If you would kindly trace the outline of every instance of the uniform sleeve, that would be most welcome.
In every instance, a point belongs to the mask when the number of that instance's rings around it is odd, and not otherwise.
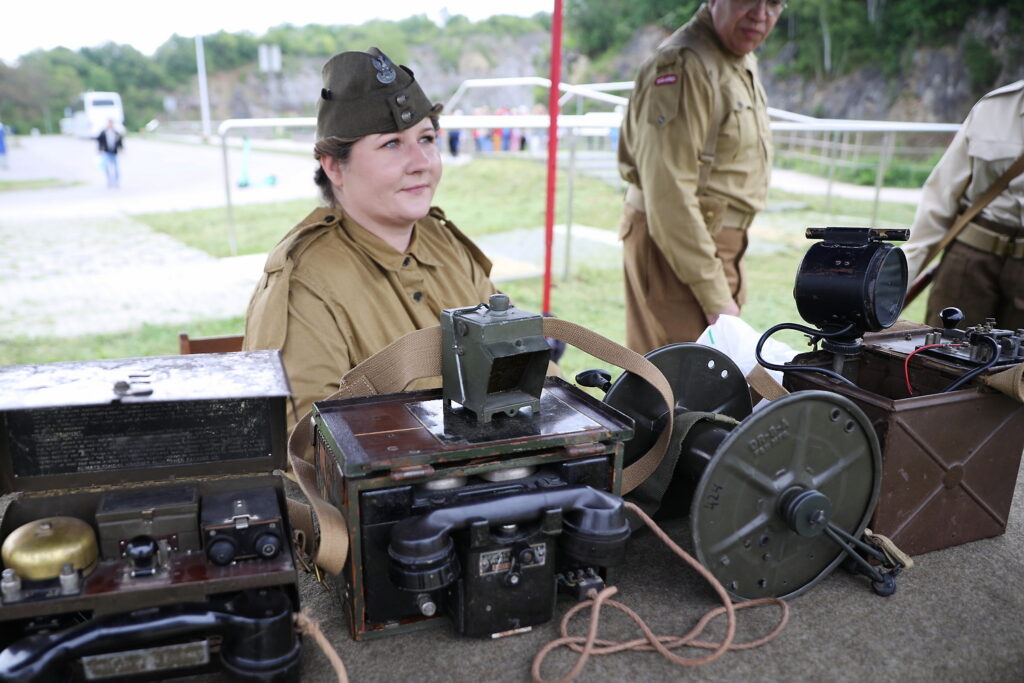
[[[699,160],[713,116],[714,95],[709,77],[697,58],[685,51],[672,62],[655,62],[641,74],[644,84],[629,113],[635,129],[632,151],[641,184],[650,234],[679,279],[690,287],[705,313],[714,315],[726,308],[733,299],[713,240],[706,227],[696,195],[699,172]]]
[[[971,118],[970,114],[927,179],[922,189],[922,197],[917,209],[911,230],[910,239],[902,247],[907,258],[909,283],[913,282],[923,268],[925,258],[930,249],[939,242],[952,225],[960,210],[960,201],[971,179],[971,166],[968,153],[967,132]]]
[[[349,351],[344,332],[340,327],[342,322],[337,320],[323,300],[315,293],[316,289],[293,277],[289,293],[287,324],[287,334],[281,352],[283,363],[290,382],[293,398],[293,412],[289,414],[289,430],[311,407],[313,401],[320,400],[337,391],[340,379],[351,367]]]
[[[491,294],[498,293],[498,288],[493,284],[483,266],[470,256],[471,268],[471,275],[474,285],[479,297],[479,302],[487,302]]]

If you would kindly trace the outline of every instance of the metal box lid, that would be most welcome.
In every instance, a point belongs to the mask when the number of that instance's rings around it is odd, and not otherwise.
[[[314,423],[318,433],[338,459],[345,477],[357,478],[402,467],[463,462],[481,457],[511,457],[535,451],[603,441],[625,441],[633,436],[633,421],[615,409],[557,377],[547,377],[542,395],[540,412],[531,416],[524,408],[516,418],[501,417],[481,426],[472,414],[461,408],[449,413],[444,410],[440,389],[349,399],[314,402]]]
[[[277,350],[248,352],[100,360],[0,367],[0,470],[4,491],[61,489],[191,477],[267,472],[284,467],[286,455],[286,402],[291,391]]]

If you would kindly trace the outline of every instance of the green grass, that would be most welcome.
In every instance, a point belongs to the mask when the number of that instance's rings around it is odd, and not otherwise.
[[[0,181],[0,192],[47,189],[61,187],[69,187],[80,183],[52,178],[38,178],[40,179],[20,180],[6,180]]]
[[[887,167],[883,177],[883,185],[887,187],[920,188],[941,156],[940,151],[927,160],[899,158],[893,159]],[[858,166],[834,166],[833,179],[838,182],[846,182],[866,186],[874,186],[876,179],[879,160],[878,155],[863,155],[858,161]],[[818,161],[800,158],[787,157],[780,153],[775,160],[779,168],[790,169],[824,177],[828,176],[830,165],[827,160]]]
[[[541,226],[545,223],[546,166],[541,162],[518,159],[484,159],[446,169],[435,201],[460,228],[469,234],[476,235]],[[573,223],[613,230],[617,224],[621,210],[623,193],[594,178],[577,176],[573,189]],[[563,222],[567,199],[568,176],[560,170],[556,179],[556,222]]]
[[[542,163],[526,160],[480,159],[467,164],[446,168],[435,202],[465,232],[475,235],[536,227],[545,223],[546,168]],[[268,204],[235,206],[233,211],[239,255],[268,252],[286,232],[315,207],[309,200],[294,200]],[[226,211],[222,208],[172,212],[139,214],[133,218],[188,245],[218,257],[230,256],[226,233]],[[573,190],[574,223],[611,229],[616,225],[622,203],[622,193],[593,178],[577,178]],[[566,209],[567,175],[558,173],[556,207],[560,215]]]
[[[872,202],[832,198],[827,215],[824,198],[772,191],[770,205],[801,206],[796,210],[762,212],[751,231],[751,246],[747,256],[748,299],[742,317],[758,331],[780,322],[800,322],[792,296],[793,277],[810,242],[804,236],[805,227],[832,225],[869,225]],[[447,168],[436,202],[471,236],[543,225],[546,169],[542,163],[523,160],[485,159]],[[177,332],[184,330],[195,336],[242,333],[244,325],[240,318],[218,321],[196,321],[183,325],[147,325],[133,332],[65,338],[12,338],[0,343],[0,364],[173,354],[177,352]],[[553,314],[588,327],[620,343],[625,342],[622,268],[598,268],[576,262],[570,280],[562,280],[557,272],[551,297]],[[295,201],[235,207],[240,253],[262,253],[272,248],[282,234],[311,210],[309,201]],[[138,220],[215,256],[226,256],[223,208],[135,216]],[[614,230],[621,210],[621,191],[591,178],[577,178],[574,190],[574,222]],[[518,308],[540,312],[542,280],[534,278],[501,284]],[[881,202],[876,227],[908,227],[913,219],[914,206]],[[562,364],[567,377],[596,364],[580,352],[570,349]],[[806,349],[804,336],[786,331],[777,338],[798,350]],[[564,221],[566,178],[559,174],[558,222]],[[906,318],[922,320],[925,295],[906,311]]]
[[[5,339],[0,347],[0,365],[46,363],[46,362],[171,355],[179,353],[178,333],[185,331],[191,336],[206,336],[242,334],[244,330],[244,320],[241,316],[222,320],[203,320],[191,321],[186,325],[156,325],[146,324],[135,330],[125,332],[69,337],[17,337]]]

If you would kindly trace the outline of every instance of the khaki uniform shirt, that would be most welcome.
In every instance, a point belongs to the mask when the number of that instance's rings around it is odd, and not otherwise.
[[[998,89],[986,95],[974,106],[948,148],[926,181],[911,231],[910,239],[903,247],[908,261],[909,281],[913,282],[921,270],[926,255],[930,248],[941,240],[958,215],[970,207],[1009,167],[1024,151],[1024,79]],[[1024,174],[1016,177],[1005,190],[980,211],[980,216],[1004,225],[1021,227],[1024,223]]]
[[[280,349],[295,400],[289,426],[310,409],[311,403],[336,392],[343,373],[406,333],[439,324],[441,309],[476,305],[497,291],[488,277],[491,265],[482,252],[435,208],[415,225],[407,252],[402,254],[357,224],[339,208],[319,208],[304,219],[271,251],[247,312],[244,349]]]
[[[656,53],[641,66],[621,132],[618,156],[621,177],[642,191],[645,212],[651,236],[681,281],[689,286],[706,313],[719,313],[733,300],[698,202],[697,189],[700,160],[715,110],[714,88],[721,92],[721,122],[706,194],[726,200],[731,208],[748,214],[761,210],[766,202],[772,157],[772,149],[765,93],[757,75],[757,59],[751,54],[740,57],[725,50],[714,31],[706,4],[690,21],[662,43]],[[706,58],[714,62],[710,69],[702,60]],[[685,47],[699,42],[701,50]],[[712,82],[712,73],[717,73],[717,83]]]

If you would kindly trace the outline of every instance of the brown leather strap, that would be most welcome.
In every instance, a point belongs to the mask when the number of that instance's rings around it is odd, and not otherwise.
[[[931,248],[919,270],[924,271],[926,266],[954,240],[971,220],[986,206],[1007,187],[1012,180],[1024,171],[1024,154],[1022,154],[986,191],[974,204],[958,217],[950,229],[937,244]]]
[[[546,335],[564,341],[597,358],[640,376],[659,391],[672,418],[675,404],[671,387],[661,371],[643,356],[577,324],[556,318],[544,318],[544,331]],[[663,459],[672,435],[672,419],[649,451],[637,461],[623,470],[621,493],[625,494],[637,487],[655,471]]]
[[[758,364],[753,367],[746,377],[748,385],[756,391],[763,398],[770,401],[775,400],[789,394],[789,391],[784,388],[764,367]]]
[[[311,414],[307,413],[296,425],[289,438],[289,460],[297,482],[310,504],[311,513],[308,517],[302,516],[311,529],[300,527],[307,535],[307,550],[316,564],[332,574],[337,574],[343,569],[348,555],[349,541],[346,521],[341,511],[320,495],[314,465],[295,453],[298,443],[304,438],[309,439]],[[293,515],[293,506],[289,504],[289,515]]]
[[[441,338],[439,325],[407,334],[356,366],[341,379],[339,391],[324,400],[400,392],[413,380],[441,375]],[[314,466],[301,457],[305,449],[304,439],[311,439],[311,411],[299,420],[289,438],[288,448],[291,465],[301,489],[311,504],[314,518],[319,527],[319,542],[311,553],[314,562],[330,573],[337,574],[343,568],[348,552],[348,532],[346,520],[341,512],[320,495]],[[556,318],[543,318],[544,334],[564,341],[597,358],[639,375],[659,391],[671,415],[674,402],[671,387],[659,369],[643,356],[579,325]],[[621,491],[626,493],[634,489],[656,470],[663,459],[672,433],[672,420],[649,452],[623,471]]]
[[[700,163],[696,193],[698,197],[703,196],[709,183],[710,174],[716,154],[717,140],[723,115],[722,110],[722,98],[716,70],[711,69],[713,96],[714,100],[712,118],[704,146],[699,157]]]

